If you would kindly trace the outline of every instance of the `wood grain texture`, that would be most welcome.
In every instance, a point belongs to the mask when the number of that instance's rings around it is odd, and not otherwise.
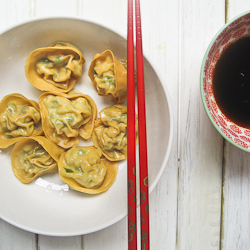
[[[241,0],[238,1],[234,0],[228,0],[226,1],[227,5],[227,11],[226,16],[227,20],[225,21],[228,21],[233,18],[242,13],[249,10],[250,8],[250,3],[249,1]]]
[[[18,23],[28,19],[28,18],[32,17],[32,11],[30,8],[31,4],[31,0],[17,1],[12,1],[4,0],[0,2],[0,32],[17,24]]]
[[[223,141],[207,118],[201,103],[199,84],[200,68],[205,51],[209,43],[217,31],[224,23],[224,1],[200,1],[190,0],[188,1],[181,1],[180,12],[180,38],[179,87],[179,120],[180,136],[179,152],[180,156],[178,202],[178,230],[177,249],[219,249],[220,235],[220,227],[222,164]]]
[[[104,0],[106,1],[95,0],[89,1],[91,0],[82,0],[81,8],[80,12],[82,13],[82,17],[83,17],[94,22],[97,22],[118,32],[126,37],[127,31],[127,1],[125,0],[113,1],[115,0]]]
[[[35,234],[31,233],[28,232],[13,226],[6,222],[2,220],[0,220],[0,249],[3,250],[7,249],[16,250],[33,250],[37,248],[37,237]]]
[[[245,250],[249,249],[250,243],[249,235],[250,227],[249,213],[250,209],[250,197],[249,193],[250,183],[249,184],[250,176],[250,162],[249,153],[244,152],[232,145],[226,142],[225,149],[224,175],[223,196],[223,206],[222,229],[221,249],[225,249],[229,250],[238,249]]]
[[[83,245],[82,238],[81,236],[64,237],[60,237],[44,236],[40,235],[38,238],[38,246],[39,250],[46,250],[50,249],[57,250],[69,250],[67,249],[74,250],[81,250]]]
[[[34,0],[34,6],[33,4],[34,12],[34,17],[42,17],[61,16],[75,16],[78,14],[77,9],[78,5],[78,1],[76,0],[65,1],[57,0],[52,0],[54,1],[48,0]]]
[[[175,249],[176,245],[177,213],[177,200],[178,178],[178,105],[178,93],[179,39],[179,1],[164,1],[164,0],[154,4],[150,1],[141,1],[142,28],[143,42],[143,49],[144,53],[150,60],[159,72],[162,77],[170,96],[173,109],[174,119],[174,134],[172,148],[169,159],[162,176],[158,184],[150,196],[150,216],[151,249]],[[165,126],[159,122],[159,126]]]

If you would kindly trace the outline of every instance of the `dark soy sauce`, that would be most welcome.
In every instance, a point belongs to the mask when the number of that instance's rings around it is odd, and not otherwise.
[[[225,116],[229,118],[233,122],[238,125],[246,128],[250,128],[250,36],[245,36],[247,37],[240,38],[227,47],[225,51],[221,55],[216,63],[212,81],[214,96],[218,106]]]

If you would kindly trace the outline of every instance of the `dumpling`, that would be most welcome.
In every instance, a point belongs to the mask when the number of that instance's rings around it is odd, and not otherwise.
[[[62,154],[59,160],[58,165],[59,174],[61,179],[73,189],[81,192],[91,194],[95,194],[103,192],[109,189],[114,182],[116,178],[118,169],[118,163],[109,161],[104,157],[102,155],[101,151],[93,146],[86,147],[77,147],[69,149],[68,151]]]
[[[43,129],[46,137],[58,145],[64,148],[69,148],[75,146],[79,143],[78,136],[79,134],[83,139],[87,139],[91,138],[94,127],[94,122],[96,118],[97,112],[96,105],[91,97],[87,95],[81,93],[73,92],[69,94],[50,92],[46,92],[40,96],[39,100],[39,104],[41,112]]]
[[[43,136],[32,137],[23,139],[16,143],[11,153],[11,158],[12,168],[15,175],[21,182],[25,183],[29,183],[39,176],[49,173],[57,172],[58,170],[57,165],[60,155],[65,151],[56,145],[45,137]]]
[[[20,94],[11,94],[6,96],[1,100],[0,105],[0,148],[5,148],[17,142],[20,138],[39,135],[43,133],[41,124],[40,120],[41,120],[40,110],[38,104],[34,101],[28,99]]]
[[[96,120],[95,126],[93,134],[93,141],[95,146],[101,150],[106,158],[111,161],[117,161],[122,160],[127,158],[127,108],[123,105],[118,104],[105,108],[99,113],[101,117]]]
[[[127,99],[127,71],[123,65],[116,58],[111,50],[107,50],[102,53],[95,55],[92,61],[89,69],[88,74],[93,84],[97,90],[99,95],[104,96],[108,96],[115,103],[121,103]]]
[[[81,78],[82,74],[82,68],[86,60],[80,50],[71,44],[66,42],[56,42],[47,47],[39,48],[31,52],[28,57],[26,61],[25,68],[25,74],[28,80],[32,85],[41,90],[48,91],[53,91],[62,92],[66,93],[72,89],[77,81]]]

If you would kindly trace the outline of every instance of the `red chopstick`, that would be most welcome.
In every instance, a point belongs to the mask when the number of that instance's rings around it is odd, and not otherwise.
[[[145,96],[144,79],[144,68],[143,59],[142,40],[141,25],[140,4],[140,0],[135,0],[136,33],[136,54],[137,76],[137,87],[138,109],[139,151],[140,195],[140,210],[141,232],[141,249],[145,250],[149,249],[149,210],[148,187],[148,175],[147,152],[146,120]],[[133,31],[133,0],[128,0],[128,46],[127,50],[128,70],[128,90],[127,94],[128,118],[128,232],[129,236],[128,241],[129,250],[133,249],[137,249],[137,244],[136,207],[136,178],[135,145],[135,107],[134,68],[134,54]]]
[[[138,116],[139,138],[139,145],[140,179],[140,201],[141,235],[141,249],[149,249],[149,210],[148,187],[148,175],[147,152],[147,147],[146,124],[145,99],[144,76],[144,68],[143,59],[142,40],[141,25],[140,4],[140,0],[135,0],[136,27],[136,53],[137,75],[137,86],[138,108]]]
[[[136,143],[135,120],[135,92],[134,69],[134,52],[133,29],[133,0],[128,0],[128,20],[127,43],[127,122],[128,120],[127,127],[127,167],[128,189],[128,250],[137,250],[137,215],[136,192],[136,154],[135,147]]]

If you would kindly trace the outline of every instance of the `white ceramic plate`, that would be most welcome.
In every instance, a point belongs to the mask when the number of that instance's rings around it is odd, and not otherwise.
[[[0,217],[11,224],[28,231],[35,233],[54,236],[69,236],[87,234],[109,226],[124,218],[127,214],[127,178],[126,161],[119,163],[119,169],[116,181],[108,191],[102,194],[91,196],[71,190],[61,181],[57,173],[44,176],[29,184],[22,184],[13,174],[10,161],[10,154],[12,147],[3,150],[0,154],[1,169],[0,182]],[[0,35],[0,99],[11,93],[20,93],[30,99],[37,100],[41,92],[27,82],[24,71],[25,61],[30,52],[37,48],[46,46],[55,41],[67,41],[78,47],[82,52],[86,60],[83,71],[83,77],[74,87],[80,91],[91,96],[97,104],[98,112],[105,107],[114,104],[107,98],[98,96],[87,74],[90,63],[94,55],[110,48],[118,59],[126,58],[126,39],[114,32],[100,25],[79,19],[69,18],[49,18],[47,19],[38,19],[25,23],[6,31]],[[146,58],[144,62],[145,72],[145,82],[147,121],[149,184],[149,193],[155,187],[165,167],[170,151],[173,131],[172,120],[172,114],[169,97],[163,83],[150,63]],[[81,145],[92,145],[92,140],[85,142],[81,141]]]

